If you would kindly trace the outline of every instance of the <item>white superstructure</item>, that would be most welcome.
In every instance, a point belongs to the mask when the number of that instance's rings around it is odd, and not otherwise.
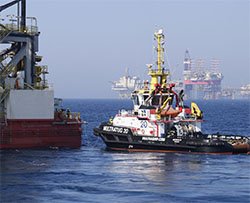
[[[119,93],[120,98],[130,98],[131,93],[136,89],[137,89],[141,86],[141,82],[139,78],[139,77],[134,76],[130,76],[128,73],[128,69],[126,69],[126,75],[118,79],[120,80],[114,81],[112,83],[112,90],[113,90]]]
[[[14,89],[10,90],[9,95],[5,101],[5,106],[7,110],[6,112],[7,114],[7,119],[54,119],[54,93],[53,89],[35,90],[17,90]]]

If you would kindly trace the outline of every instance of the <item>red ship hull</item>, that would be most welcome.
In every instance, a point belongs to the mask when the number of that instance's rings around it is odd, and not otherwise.
[[[81,126],[81,122],[70,121],[60,121],[56,119],[36,120],[23,120],[7,120],[5,124],[0,124],[0,149],[9,149],[32,148],[60,147],[79,148],[81,145],[81,135],[82,131]]]

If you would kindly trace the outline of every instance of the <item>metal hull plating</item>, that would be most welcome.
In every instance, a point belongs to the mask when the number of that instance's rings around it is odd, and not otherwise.
[[[242,153],[249,154],[250,148],[249,143],[241,147],[236,147],[230,144],[226,141],[220,140],[216,140],[211,138],[207,135],[202,134],[192,137],[181,137],[161,138],[149,136],[143,136],[133,135],[130,129],[127,129],[128,134],[120,133],[108,132],[103,130],[102,124],[99,128],[95,128],[94,131],[95,135],[100,136],[105,143],[108,150],[124,151],[135,152],[156,152],[167,153],[171,152],[190,153],[218,154],[238,154]]]
[[[59,147],[78,148],[81,146],[81,122],[64,122],[66,121],[61,122],[57,120],[46,119],[40,120],[30,120],[24,119],[26,120],[7,120],[7,123],[0,125],[0,149],[35,148]]]
[[[184,146],[172,146],[165,144],[167,145],[158,145],[153,143],[147,144],[132,143],[128,144],[124,143],[118,143],[116,144],[112,143],[107,143],[106,141],[107,149],[110,150],[120,151],[137,152],[149,152],[168,153],[195,153],[214,154],[233,154],[232,149],[227,147],[223,148],[215,147],[202,147],[196,148]],[[134,146],[131,149],[130,146]]]

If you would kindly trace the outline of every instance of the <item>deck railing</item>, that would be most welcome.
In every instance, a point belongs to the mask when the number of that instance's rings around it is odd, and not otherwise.
[[[31,34],[35,34],[39,33],[37,23],[37,19],[34,17],[27,17],[26,20],[27,24],[24,30],[24,31],[21,29],[20,22],[20,16],[8,15],[4,18],[0,18],[0,22],[1,26],[0,27],[0,31],[7,30],[11,31],[26,32],[26,33]]]
[[[55,110],[55,118],[58,118],[62,120],[73,121],[80,121],[81,119],[80,113],[78,112],[73,112],[61,110],[57,110],[56,112]]]

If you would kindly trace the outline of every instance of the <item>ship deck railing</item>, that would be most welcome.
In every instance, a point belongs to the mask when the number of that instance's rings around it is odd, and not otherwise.
[[[65,111],[64,109],[56,109],[55,114],[55,118],[58,119],[68,121],[80,121],[81,119],[80,113],[78,112]]]
[[[204,120],[202,119],[200,119],[194,116],[180,117],[182,118],[178,117],[172,117],[170,116],[166,117],[161,117],[156,121],[165,123],[182,122],[204,122]],[[134,114],[134,110],[127,110],[123,109],[118,111],[117,116],[126,117],[141,117],[139,116]],[[149,119],[149,117],[142,117],[145,118]]]
[[[35,34],[39,33],[37,23],[37,21],[35,17],[27,17],[26,20],[27,24],[24,30],[24,31],[22,29],[20,25],[21,17],[19,16],[7,15],[6,18],[2,19],[0,19],[1,23],[0,21],[0,31],[7,31],[5,30],[12,31],[23,32],[30,34]]]
[[[169,74],[169,70],[164,68],[160,69],[151,69],[153,68],[149,69],[149,73],[152,74]]]

